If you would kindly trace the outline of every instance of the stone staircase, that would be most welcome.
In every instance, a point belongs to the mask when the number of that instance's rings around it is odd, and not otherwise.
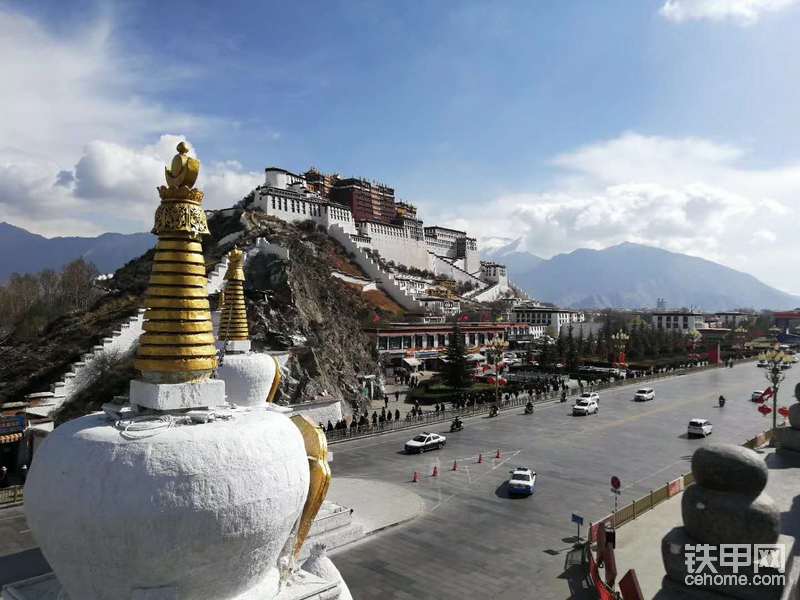
[[[26,399],[38,401],[38,406],[31,408],[31,414],[40,417],[50,416],[77,391],[91,383],[96,375],[100,362],[109,357],[121,357],[132,351],[142,333],[145,309],[141,308],[109,336],[103,339],[77,361],[71,364],[68,370],[61,379],[52,384],[50,391],[29,394]],[[227,255],[216,264],[208,274],[208,294],[212,295],[220,292],[224,285],[224,278],[228,265]],[[288,258],[288,251],[259,237],[254,244],[246,250],[245,261],[258,253],[277,254],[284,258]]]
[[[361,539],[365,534],[363,526],[353,523],[351,509],[325,500],[310,530],[309,535],[301,550],[301,559],[305,559],[309,554],[312,547],[318,543],[324,543],[329,551],[333,549]]]
[[[328,230],[328,234],[342,245],[344,249],[353,255],[353,259],[360,268],[394,301],[408,311],[420,313],[426,312],[424,306],[402,288],[395,280],[392,274],[386,272],[359,247],[353,242],[349,234],[338,225],[332,225]]]

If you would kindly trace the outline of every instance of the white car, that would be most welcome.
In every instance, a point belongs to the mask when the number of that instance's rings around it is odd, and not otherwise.
[[[509,495],[529,495],[533,494],[536,480],[536,472],[527,467],[518,467],[511,471],[511,476],[508,482],[508,487]]]
[[[405,443],[405,451],[408,453],[419,453],[434,449],[440,449],[446,445],[446,437],[439,434],[424,432],[415,436],[410,440]]]
[[[751,394],[751,401],[755,402],[760,401],[762,397],[764,392],[759,390],[753,390]]]
[[[691,420],[688,425],[687,431],[688,437],[699,436],[705,437],[712,433],[712,424],[708,420],[696,418]]]
[[[642,388],[637,390],[634,396],[634,401],[648,401],[654,399],[654,388]]]
[[[583,392],[579,397],[579,399],[593,400],[594,401],[598,403],[599,403],[600,397],[599,399],[599,394],[596,392]]]
[[[594,413],[598,413],[599,409],[599,406],[596,400],[592,400],[580,398],[572,408],[572,414],[575,416],[584,415],[588,415]]]
[[[768,366],[768,364],[766,360],[759,360],[756,365],[756,366],[760,368],[764,368]]]

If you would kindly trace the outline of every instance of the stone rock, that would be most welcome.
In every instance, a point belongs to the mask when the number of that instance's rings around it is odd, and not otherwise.
[[[789,408],[789,422],[792,428],[796,430],[800,430],[800,403],[793,403]]]
[[[352,596],[340,573],[331,560],[327,557],[325,544],[316,544],[312,549],[310,554],[302,566],[303,570],[327,581],[339,581],[340,596],[338,600],[353,600]]]
[[[685,527],[689,535],[702,543],[713,544],[733,543],[746,544],[773,544],[780,534],[780,513],[773,500],[764,493],[755,498],[751,496],[707,489],[699,485],[692,485],[687,488],[682,497],[682,514]]]
[[[743,600],[779,600],[788,598],[784,594],[787,590],[781,585],[753,585],[747,586],[727,584],[704,586],[695,583],[690,587],[686,587],[687,576],[694,577],[687,569],[686,545],[696,546],[699,542],[689,536],[684,527],[676,527],[669,531],[661,541],[661,553],[666,575],[664,579],[662,591],[654,598],[675,598],[705,600],[720,600],[733,598]],[[727,576],[734,575],[733,565],[725,566],[716,561],[714,565],[718,572]],[[790,557],[794,546],[794,539],[787,536],[780,536],[778,543],[784,544]],[[753,566],[738,566],[735,574],[751,576],[756,572]],[[777,569],[761,566],[757,572],[761,574],[778,574]],[[695,562],[695,574],[697,566]]]
[[[800,452],[800,430],[787,427],[779,427],[773,431],[773,438],[775,445],[779,451],[784,451],[788,450],[796,452]]]
[[[124,435],[99,413],[65,423],[49,435],[36,453],[26,484],[25,511],[33,535],[69,597],[76,600],[119,600],[132,597],[133,591],[174,587],[180,600],[274,598],[279,586],[276,562],[304,505],[309,484],[309,468],[303,439],[297,427],[284,415],[265,410],[251,411],[202,425],[162,427],[139,432],[138,440]]]
[[[758,454],[751,450],[746,448],[729,444],[710,444],[696,450],[693,455],[691,464],[696,484],[708,489],[720,491],[729,491],[753,496],[757,496],[766,486],[768,474],[768,470],[764,461]]]

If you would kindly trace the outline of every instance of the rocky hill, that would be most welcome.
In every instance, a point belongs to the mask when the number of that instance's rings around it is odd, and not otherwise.
[[[248,263],[246,293],[251,331],[255,349],[285,350],[289,352],[288,372],[281,389],[280,402],[292,402],[311,399],[323,392],[342,399],[351,406],[359,400],[358,376],[374,373],[377,367],[377,355],[362,330],[363,325],[402,314],[402,309],[380,291],[365,294],[330,274],[333,270],[363,276],[338,244],[310,223],[294,226],[259,213],[236,210],[209,214],[210,236],[203,241],[209,270],[236,244],[247,248],[260,236],[289,250],[289,260],[258,255]],[[141,306],[150,271],[152,250],[118,270],[108,283],[107,293],[87,311],[70,314],[50,324],[40,338],[34,341],[17,340],[13,335],[0,346],[0,403],[21,400],[28,393],[44,391],[75,361],[132,314]],[[113,357],[95,386],[76,395],[60,416],[66,418],[96,409],[115,395],[127,392],[127,383],[133,374],[130,357]]]

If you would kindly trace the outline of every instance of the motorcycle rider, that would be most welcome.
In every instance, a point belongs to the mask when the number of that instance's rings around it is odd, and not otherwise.
[[[463,423],[458,416],[456,416],[451,425],[451,430],[455,430],[460,429],[463,427]]]
[[[725,405],[726,401],[725,397],[722,395],[720,395],[718,400],[719,406],[719,407],[723,407]]]
[[[529,401],[528,401],[525,406],[525,412],[528,414],[532,414],[534,410],[533,402]]]

